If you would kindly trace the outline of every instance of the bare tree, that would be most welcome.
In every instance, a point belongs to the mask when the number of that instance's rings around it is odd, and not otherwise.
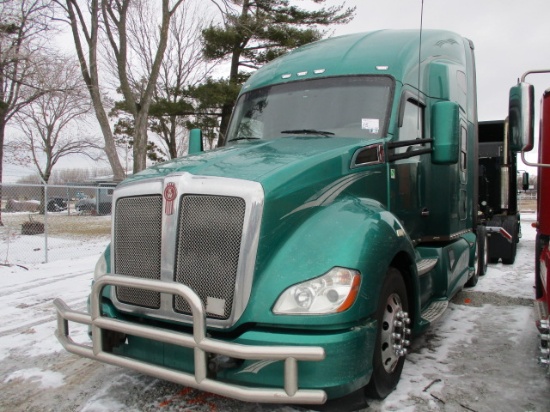
[[[168,41],[170,22],[178,7],[182,4],[184,0],[162,0],[161,9],[158,14],[160,19],[157,23],[157,41],[155,47],[151,48],[150,65],[147,75],[139,78],[134,77],[131,68],[131,48],[129,44],[129,31],[130,13],[138,12],[141,5],[146,4],[145,0],[101,0],[101,10],[110,49],[115,59],[120,91],[124,97],[126,108],[134,120],[133,151],[133,171],[138,172],[146,168],[148,118],[153,96],[160,71],[162,62]],[[141,83],[141,87],[135,87],[137,82]]]
[[[187,138],[185,117],[192,114],[194,110],[190,101],[187,88],[195,85],[202,81],[211,73],[217,62],[205,61],[202,50],[202,31],[210,23],[205,16],[207,15],[204,3],[194,2],[187,3],[176,10],[169,28],[168,45],[160,69],[149,112],[148,128],[160,137],[163,155],[173,159],[185,153],[187,145]],[[160,42],[155,16],[158,16],[158,8],[155,3],[144,1],[134,1],[127,23],[128,46],[133,64],[128,72],[130,85],[135,96],[143,96],[147,83],[143,80],[150,77],[154,64],[156,51]],[[128,119],[119,111],[115,111],[120,123],[129,130]],[[131,114],[127,99],[116,107]],[[114,59],[109,67],[117,67]],[[131,130],[136,130],[132,121]],[[152,154],[149,150],[148,156],[150,159]]]
[[[100,88],[98,64],[98,47],[100,27],[100,0],[59,0],[54,0],[64,11],[67,18],[66,22],[70,25],[76,52],[79,60],[82,76],[92,100],[94,111],[102,132],[105,144],[104,149],[112,169],[115,180],[123,180],[125,173],[118,156],[113,135],[107,114],[103,97]],[[85,19],[89,18],[89,22]]]
[[[77,63],[67,58],[54,57],[49,59],[48,70],[44,75],[43,81],[50,85],[54,90],[42,95],[31,104],[20,110],[15,117],[17,124],[24,134],[9,144],[13,152],[12,158],[21,162],[29,162],[35,166],[44,183],[48,183],[54,167],[61,158],[71,155],[82,155],[95,159],[93,153],[98,151],[98,146],[90,135],[86,135],[76,129],[78,121],[82,121],[92,111],[89,97],[83,89]]]
[[[50,28],[52,13],[51,2],[47,0],[2,0],[0,4],[0,184],[3,177],[3,163],[6,128],[15,115],[23,108],[31,103],[44,93],[43,84],[38,81],[36,75],[44,64],[45,46],[46,41],[45,34]],[[0,213],[0,226],[3,225]],[[1,184],[0,186],[0,199],[1,197]]]
[[[109,167],[105,167],[99,168],[95,167],[92,169],[58,169],[54,171],[51,177],[53,184],[64,184],[77,182],[84,183],[88,183],[92,180],[96,180],[101,179],[110,174],[111,172]]]
[[[133,140],[134,172],[142,171],[146,167],[147,144],[147,129],[148,115],[162,60],[166,49],[170,22],[175,12],[184,0],[162,0],[159,13],[160,21],[156,21],[158,37],[158,42],[150,62],[150,70],[147,77],[137,79],[143,86],[137,89],[131,85],[137,83],[133,77],[131,51],[128,42],[128,24],[131,14],[137,10],[142,0],[53,0],[65,9],[72,31],[74,40],[84,79],[90,92],[96,114],[104,135],[106,152],[116,177],[122,178],[124,173],[117,154],[115,143],[105,108],[101,98],[98,71],[98,49],[101,28],[105,33],[110,52],[114,58],[119,89],[124,97],[129,112],[133,117],[135,124]],[[89,24],[86,20],[87,15],[91,19]],[[82,39],[86,41],[86,51]],[[88,51],[88,57],[84,54]]]
[[[152,112],[151,127],[161,138],[167,148],[170,158],[175,158],[187,152],[187,130],[185,126],[185,113],[193,109],[187,101],[185,89],[190,86],[194,86],[205,80],[211,73],[217,62],[209,62],[204,58],[202,42],[202,31],[211,22],[201,16],[205,15],[204,4],[196,4],[194,8],[187,6],[181,8],[170,28],[169,46],[162,65],[158,83],[154,95],[156,106]]]

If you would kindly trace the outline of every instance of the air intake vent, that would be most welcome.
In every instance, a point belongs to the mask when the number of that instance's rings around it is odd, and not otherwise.
[[[122,198],[117,201],[116,205],[114,235],[115,259],[115,273],[134,277],[152,279],[160,279],[161,267],[161,240],[162,218],[162,198],[159,194],[149,196],[143,196]],[[120,302],[155,309],[160,308],[160,293],[125,287],[118,287],[116,291],[117,298]]]
[[[208,317],[222,319],[228,319],[231,314],[233,304],[246,204],[242,198],[236,197],[200,195],[186,195],[181,198],[176,259],[175,281],[191,287],[200,297],[205,305]],[[180,297],[176,297],[174,301],[174,309],[179,312],[190,314],[190,309],[187,303]]]

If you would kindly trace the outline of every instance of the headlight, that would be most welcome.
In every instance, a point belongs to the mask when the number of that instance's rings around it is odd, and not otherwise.
[[[107,262],[105,254],[105,250],[101,255],[95,266],[94,273],[94,280],[96,280],[107,273]]]
[[[360,275],[359,271],[339,267],[335,267],[325,274],[317,278],[312,279],[308,281],[294,285],[285,290],[278,299],[273,309],[274,314],[308,314],[312,315],[341,312],[349,308],[354,302],[358,293],[360,282]]]

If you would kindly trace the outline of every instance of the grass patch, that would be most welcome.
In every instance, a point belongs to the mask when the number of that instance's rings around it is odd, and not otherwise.
[[[537,200],[535,199],[518,199],[518,208],[521,212],[525,212],[529,211],[532,212],[536,212],[537,210]]]
[[[49,236],[69,237],[100,237],[109,236],[111,232],[111,216],[97,216],[73,214],[70,215],[65,212],[55,213],[49,213],[46,220],[44,215],[24,213],[8,213],[2,212],[2,221],[4,225],[14,231],[20,232],[22,224],[30,221],[29,217],[36,222],[45,223],[47,232]]]

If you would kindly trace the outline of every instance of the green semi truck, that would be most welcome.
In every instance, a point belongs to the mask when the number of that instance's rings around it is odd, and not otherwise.
[[[190,155],[145,170],[120,183],[113,195],[112,241],[96,266],[88,313],[74,311],[57,298],[58,325],[57,336],[67,351],[196,388],[245,401],[302,404],[320,404],[365,388],[369,396],[385,397],[397,386],[411,339],[442,315],[452,297],[466,285],[474,285],[486,269],[487,241],[484,225],[477,225],[478,148],[475,67],[472,42],[451,32],[432,30],[420,32],[388,30],[336,37],[299,48],[256,71],[242,88],[225,139],[220,148],[203,153],[200,130],[190,132]],[[70,321],[90,325],[91,344],[75,342],[69,333]]]

